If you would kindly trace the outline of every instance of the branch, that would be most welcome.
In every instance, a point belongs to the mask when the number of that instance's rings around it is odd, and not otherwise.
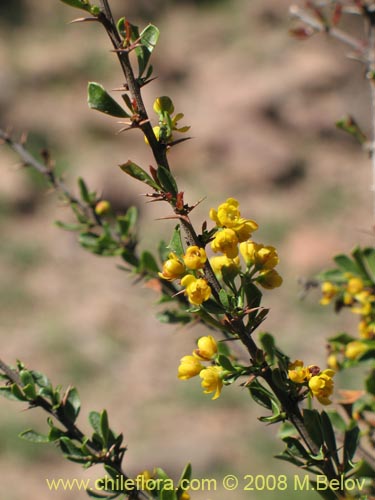
[[[128,52],[124,48],[110,9],[109,4],[107,0],[100,0],[101,12],[98,16],[98,20],[102,23],[112,43],[122,68],[131,97],[135,101],[137,108],[137,112],[139,115],[138,125],[146,137],[154,155],[157,165],[161,165],[170,171],[168,160],[166,155],[167,151],[166,145],[159,142],[156,138],[154,133],[142,98],[140,85],[134,75],[133,69],[130,62]]]
[[[77,441],[88,448],[94,459],[95,456],[95,463],[111,466],[123,477],[125,482],[129,478],[122,470],[121,462],[126,448],[120,448],[116,453],[114,462],[113,457],[98,453],[98,449],[94,442],[86,437],[84,433],[73,423],[65,415],[61,403],[56,409],[48,400],[41,396],[37,396],[34,400],[27,400],[31,409],[37,407],[41,408],[50,415],[54,417],[67,431],[66,436]],[[13,369],[0,359],[0,373],[4,374],[10,383],[16,384],[22,389],[23,385],[18,372]],[[141,491],[134,490],[129,493],[129,499],[142,500],[150,498]]]
[[[4,130],[0,128],[0,140],[6,144],[17,153],[25,167],[30,166],[45,177],[48,181],[56,190],[60,191],[69,202],[76,204],[84,211],[86,211],[86,207],[74,196],[70,192],[61,179],[58,178],[52,168],[38,161],[24,146],[22,142],[18,142],[11,138],[11,136]]]
[[[316,31],[325,33],[333,38],[334,38],[360,53],[362,53],[366,50],[367,44],[363,41],[358,39],[335,27],[331,26],[327,26],[321,21],[308,13],[303,9],[295,5],[290,6],[290,15],[294,18],[298,19],[312,28]]]

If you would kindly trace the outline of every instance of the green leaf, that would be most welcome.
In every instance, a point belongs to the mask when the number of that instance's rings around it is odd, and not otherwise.
[[[134,267],[138,267],[139,263],[139,259],[138,258],[133,252],[126,248],[124,248],[123,250],[122,248],[121,256],[124,261],[128,263],[132,266]]]
[[[220,301],[223,306],[226,310],[230,309],[230,303],[228,295],[226,291],[222,288],[221,290],[220,288],[219,295]]]
[[[193,317],[189,314],[175,310],[177,311],[171,310],[166,310],[156,315],[158,320],[162,323],[169,324],[180,324],[178,323],[186,324],[190,323],[193,319]]]
[[[24,393],[27,397],[30,400],[34,400],[38,397],[37,396],[35,385],[33,382],[32,384],[28,384],[22,387]]]
[[[157,171],[157,177],[161,185],[161,186],[165,192],[172,194],[172,196],[176,196],[178,192],[178,188],[175,180],[172,173],[164,167],[160,165],[159,164]]]
[[[177,498],[176,491],[172,489],[162,489],[161,493],[160,494],[160,500],[177,500]]]
[[[249,277],[246,274],[242,279],[242,284],[244,288],[245,293],[248,307],[251,308],[255,308],[259,307],[262,298],[262,294],[258,287],[254,285]],[[255,312],[249,314],[250,322],[257,315],[257,311],[253,311]]]
[[[368,279],[371,280],[371,277],[366,267],[363,251],[360,247],[356,247],[352,253],[354,259],[364,279]]]
[[[268,362],[269,364],[273,364],[275,355],[275,347],[276,349],[274,337],[271,334],[267,333],[261,333],[260,332],[259,337],[260,342],[268,357]]]
[[[356,426],[351,429],[347,430],[344,437],[344,453],[343,451],[345,471],[350,470],[352,467],[351,461],[356,451],[359,441],[359,436],[360,432],[359,428]]]
[[[343,275],[342,271],[338,269],[333,269],[325,271],[318,273],[315,277],[316,279],[322,282],[323,281],[329,281],[338,284],[342,284],[347,282],[345,281],[347,281]]]
[[[49,442],[54,442],[60,440],[60,438],[64,436],[64,431],[56,427],[52,426],[49,432],[48,438]]]
[[[118,497],[118,495],[114,496],[112,495],[108,495],[100,494],[96,492],[93,490],[88,489],[87,491],[86,489],[86,494],[90,497],[98,499],[111,499],[111,500]]]
[[[334,260],[338,266],[343,272],[347,272],[352,273],[356,275],[362,274],[359,268],[355,262],[346,255],[345,254],[341,254],[334,257]]]
[[[14,398],[15,399],[21,401],[27,401],[27,399],[20,388],[17,384],[13,384],[9,387],[11,387],[11,393]]]
[[[63,221],[60,221],[58,220],[54,222],[55,225],[61,229],[68,231],[82,231],[86,229],[87,229],[87,224],[68,223],[64,223]]]
[[[177,225],[174,230],[172,237],[167,247],[170,251],[174,253],[179,257],[181,258],[184,254],[184,250],[181,237],[180,225]]]
[[[157,264],[155,259],[151,253],[147,251],[144,251],[141,255],[140,263],[140,267],[139,271],[142,272],[146,271],[147,272],[151,274],[157,273],[159,272],[159,268]]]
[[[362,145],[367,142],[367,137],[362,130],[354,118],[350,115],[346,115],[336,122],[336,127],[351,135]]]
[[[94,430],[96,433],[100,434],[101,431],[100,426],[100,413],[96,411],[91,411],[88,418],[91,426]]]
[[[328,339],[329,342],[332,343],[343,344],[345,345],[354,340],[356,339],[346,333],[340,333],[335,336]]]
[[[157,191],[160,191],[160,186],[152,179],[150,175],[146,173],[143,169],[130,160],[120,166],[121,170],[123,171],[132,177],[142,182],[143,182]]]
[[[204,302],[200,307],[210,314],[217,315],[223,314],[225,313],[225,309],[213,299],[211,297],[210,299]]]
[[[71,439],[65,436],[60,438],[59,443],[64,455],[68,455],[70,459],[74,457],[78,458],[82,458],[86,456],[86,455],[79,447],[75,445]]]
[[[328,449],[334,460],[337,466],[339,466],[339,459],[337,451],[337,447],[335,435],[329,415],[324,411],[321,414],[322,427],[323,437]]]
[[[119,470],[118,470],[111,466],[106,464],[104,467],[105,470],[109,475],[111,477],[114,479],[118,479],[119,477]]]
[[[7,387],[0,387],[0,395],[1,395],[7,399],[14,401],[18,401],[19,399],[20,398],[15,397],[10,386],[5,386]]]
[[[317,446],[321,447],[324,441],[323,437],[322,428],[322,423],[321,418],[318,411],[314,410],[304,409],[303,414],[305,426],[308,433]]]
[[[31,373],[34,380],[37,385],[42,388],[52,388],[51,382],[47,376],[40,372],[32,370],[32,371],[29,372]]]
[[[22,384],[22,385],[26,385],[30,384],[34,385],[34,380],[31,373],[27,370],[21,370],[19,373]]]
[[[328,410],[327,413],[328,414],[333,426],[338,430],[342,432],[345,432],[347,428],[347,425],[345,421],[341,415],[335,410]]]
[[[137,58],[139,70],[138,79],[142,76],[146,68],[151,56],[153,50],[157,43],[160,34],[159,30],[155,25],[149,24],[141,33],[139,37],[141,42],[142,46],[134,48]]]
[[[91,7],[89,3],[85,0],[60,0],[64,3],[72,7],[78,8],[89,12]]]
[[[364,249],[363,250],[363,255],[365,260],[366,266],[371,276],[371,279],[372,283],[375,283],[375,248],[368,247]]]
[[[371,394],[374,395],[375,395],[375,370],[372,370],[369,374],[365,381],[366,391]]]
[[[280,426],[277,436],[282,440],[285,441],[285,438],[293,437],[295,438],[298,434],[294,425],[287,421]]]
[[[230,372],[236,372],[236,370],[232,364],[230,360],[227,356],[220,354],[217,359],[219,364],[226,370]]]
[[[91,109],[94,109],[109,115],[116,117],[125,118],[130,116],[125,111],[106,91],[103,86],[97,83],[93,82],[89,82],[88,87],[88,104]]]
[[[110,432],[108,420],[108,415],[106,410],[103,410],[100,415],[100,433],[103,438],[105,446],[107,444],[109,437]]]
[[[29,429],[24,431],[19,434],[19,437],[25,440],[36,443],[47,443],[50,441],[48,436],[39,433],[31,429]]]
[[[178,484],[177,494],[177,498],[179,498],[186,489],[186,483],[187,483],[191,480],[192,468],[191,464],[189,463],[188,463],[182,472],[177,484]],[[184,489],[180,486],[181,484],[182,482],[184,486]]]
[[[160,467],[156,467],[154,470],[157,477],[158,478],[163,480],[170,479],[166,472],[161,468]]]
[[[254,379],[248,387],[248,388],[253,399],[260,405],[272,411],[272,401],[273,395],[259,383],[257,379]]]
[[[287,449],[286,451],[291,455],[297,458],[300,458],[304,460],[308,460],[309,458],[309,454],[300,441],[300,440],[291,436],[286,436],[283,440],[287,445]]]
[[[81,199],[88,204],[92,202],[89,191],[85,182],[80,176],[78,179],[78,184],[80,192]]]
[[[81,404],[78,392],[74,387],[73,387],[69,389],[68,393],[64,398],[65,402],[64,411],[72,422],[74,422],[78,416],[80,411]]]
[[[285,420],[285,413],[284,416],[281,412],[280,406],[276,402],[274,399],[271,399],[272,409],[272,414],[271,416],[261,417],[258,419],[261,421],[270,424],[279,422]]]

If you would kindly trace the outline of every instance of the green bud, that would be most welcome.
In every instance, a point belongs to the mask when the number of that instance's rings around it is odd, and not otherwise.
[[[163,112],[166,112],[171,115],[174,111],[174,106],[172,100],[167,96],[162,96],[160,97],[159,97],[154,101],[153,108],[156,113],[159,114]]]

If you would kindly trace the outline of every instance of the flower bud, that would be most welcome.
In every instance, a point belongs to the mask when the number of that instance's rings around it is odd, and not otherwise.
[[[161,96],[156,99],[153,104],[153,108],[156,113],[159,114],[163,112],[167,112],[170,116],[174,111],[174,106],[172,100],[167,96]]]
[[[111,212],[111,205],[109,201],[105,200],[102,200],[98,202],[95,207],[95,213],[100,216],[105,215],[106,215]]]

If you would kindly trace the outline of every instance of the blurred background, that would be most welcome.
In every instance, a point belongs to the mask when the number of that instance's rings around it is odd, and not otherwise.
[[[356,143],[334,128],[335,121],[349,111],[368,131],[370,102],[362,67],[344,57],[346,49],[320,35],[302,43],[289,37],[288,0],[147,0],[111,1],[116,19],[125,15],[134,24],[155,23],[162,31],[153,62],[158,79],[145,88],[145,100],[149,108],[156,96],[168,94],[174,100],[176,111],[185,112],[184,124],[191,125],[192,140],[174,148],[169,157],[189,203],[207,197],[192,215],[198,225],[208,217],[208,211],[232,195],[240,201],[242,214],[260,224],[255,240],[278,247],[283,288],[265,294],[264,305],[272,309],[263,328],[276,334],[280,346],[294,358],[325,366],[325,338],[341,330],[354,330],[353,319],[344,313],[338,316],[320,306],[318,290],[300,300],[301,281],[330,265],[333,254],[350,251],[356,244],[373,245],[370,163]],[[180,357],[192,351],[196,338],[206,332],[197,328],[184,329],[159,324],[155,318],[157,296],[116,268],[116,261],[87,254],[75,241],[75,236],[55,227],[54,220],[70,221],[69,209],[61,205],[38,177],[19,168],[16,156],[3,145],[0,150],[0,220],[2,239],[0,245],[0,313],[1,357],[11,365],[18,357],[30,367],[47,373],[55,384],[77,385],[83,403],[80,424],[88,433],[87,415],[90,410],[108,408],[112,428],[124,433],[128,451],[123,465],[130,476],[159,465],[176,479],[188,460],[192,462],[194,477],[221,479],[226,474],[296,474],[298,470],[270,457],[282,451],[282,445],[275,437],[276,428],[268,428],[256,419],[263,414],[237,384],[224,390],[220,399],[214,402],[202,392],[198,381],[179,382],[175,376]],[[136,205],[141,213],[140,247],[155,249],[157,240],[169,237],[174,223],[155,219],[169,214],[167,206],[145,204],[142,185],[124,175],[117,166],[130,159],[146,167],[153,160],[138,131],[115,135],[120,127],[115,120],[88,109],[86,102],[87,81],[99,81],[109,90],[120,86],[124,81],[104,32],[95,23],[67,24],[81,13],[57,1],[3,0],[0,4],[0,125],[12,127],[15,134],[29,132],[29,146],[35,153],[47,146],[69,185],[75,190],[78,175],[118,208]],[[9,500],[77,500],[86,498],[85,492],[49,492],[45,478],[100,477],[101,470],[84,470],[63,460],[52,446],[31,444],[17,439],[17,434],[29,426],[44,432],[46,416],[38,411],[24,411],[21,405],[2,399],[0,407],[0,466],[3,474],[0,488]],[[298,498],[301,494],[290,489],[281,492],[217,491],[193,493],[192,499]],[[337,384],[349,388],[354,382],[338,378]],[[306,500],[317,496],[304,492]]]

